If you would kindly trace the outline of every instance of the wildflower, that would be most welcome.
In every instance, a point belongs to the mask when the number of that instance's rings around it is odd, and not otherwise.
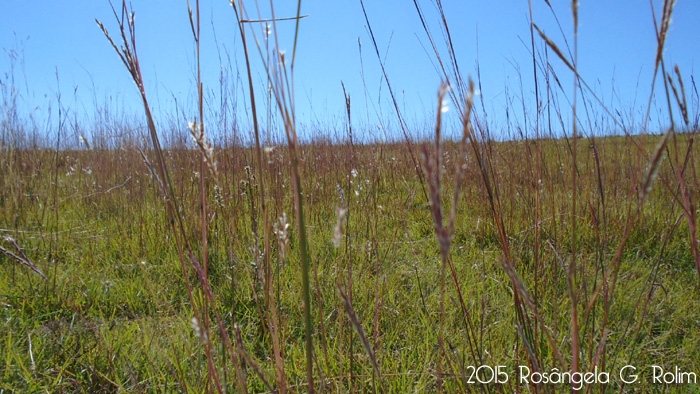
[[[288,230],[290,225],[287,221],[287,215],[283,212],[282,216],[278,218],[278,222],[275,223],[273,231],[277,238],[279,250],[280,258],[283,262],[286,258],[286,251],[288,247],[289,241],[289,235]]]
[[[445,98],[447,94],[451,89],[450,85],[446,84],[442,84],[440,88],[439,97],[441,97],[441,113],[445,113],[449,111],[449,107]]]
[[[104,287],[103,290],[103,296],[107,294],[110,290],[111,288],[115,287],[115,285],[112,281],[108,280],[106,280],[102,282],[102,283]]]
[[[81,140],[85,145],[88,149],[90,149],[90,145],[85,137],[81,134],[80,137]]]
[[[334,246],[337,248],[339,247],[343,236],[343,227],[345,223],[348,210],[344,205],[343,207],[336,207],[337,222],[335,227],[333,236],[332,241]]]
[[[342,188],[339,184],[336,184],[336,187],[339,194],[341,200],[342,206],[346,206],[346,201],[344,192]]]
[[[203,154],[206,163],[212,173],[216,177],[218,177],[217,163],[214,156],[213,147],[212,143],[207,139],[204,130],[204,124],[198,124],[195,119],[195,122],[188,122],[188,127],[190,131],[191,135]]]
[[[194,316],[191,320],[191,327],[192,327],[194,331],[196,336],[201,339],[203,343],[207,343],[208,342],[208,338],[206,333],[201,327],[199,320],[195,317]]]
[[[216,185],[214,185],[214,195],[216,204],[220,207],[222,207],[224,206],[224,202],[222,194],[221,189],[218,184]]]

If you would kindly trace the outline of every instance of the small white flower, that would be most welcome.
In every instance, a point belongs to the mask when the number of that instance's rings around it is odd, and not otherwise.
[[[351,171],[351,174],[353,178],[357,177],[358,173],[358,171],[357,170],[353,168]]]
[[[199,128],[196,122],[189,122],[188,120],[188,127],[191,132],[193,135],[198,134],[198,130]]]
[[[275,222],[273,232],[276,235],[278,243],[280,257],[283,262],[286,258],[286,252],[288,247],[289,241],[289,234],[288,229],[291,227],[287,220],[287,216],[284,211],[282,216],[278,218],[278,222]]]
[[[215,186],[214,184],[214,195],[216,204],[220,207],[223,207],[224,203],[223,197],[222,194],[221,189],[217,183]]]
[[[338,248],[341,244],[342,239],[343,235],[343,226],[345,225],[348,209],[345,207],[336,207],[337,221],[335,228],[334,227],[334,232],[332,240],[334,247]]]
[[[445,96],[446,96],[448,92],[452,90],[452,89],[451,85],[447,84],[442,84],[439,90],[439,95],[444,97]]]
[[[195,332],[195,335],[202,340],[203,343],[207,343],[208,339],[206,333],[201,327],[199,320],[195,317],[194,316],[191,320],[191,326]]]
[[[199,338],[201,333],[199,322],[197,318],[195,317],[194,316],[191,320],[191,326],[195,332],[195,333]]]

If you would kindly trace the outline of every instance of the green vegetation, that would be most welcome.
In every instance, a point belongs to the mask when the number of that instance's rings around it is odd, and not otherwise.
[[[2,233],[17,240],[28,257],[49,277],[47,281],[5,256],[0,256],[2,388],[19,392],[174,391],[202,391],[207,384],[206,358],[191,322],[193,316],[185,283],[156,184],[135,150],[68,152],[28,152],[18,151],[3,156]],[[336,392],[349,391],[352,365],[353,385],[361,393],[372,386],[372,365],[345,315],[336,283],[346,286],[348,270],[352,271],[352,305],[378,360],[384,386],[395,392],[435,390],[440,293],[440,250],[433,231],[430,207],[422,194],[406,148],[402,145],[340,146],[324,145],[301,148],[301,176],[306,197],[312,269],[312,296],[317,384]],[[644,366],[664,362],[699,371],[700,345],[697,275],[683,222],[676,224],[682,210],[664,187],[656,185],[624,247],[616,293],[611,297],[604,366],[609,371],[626,364]],[[472,326],[468,328],[452,282],[447,287],[445,339],[455,370],[479,363],[508,366],[509,372],[528,361],[515,326],[512,288],[498,261],[504,258],[475,165],[465,171],[465,183],[456,216],[452,258]],[[539,313],[563,352],[568,352],[570,309],[565,268],[570,258],[568,167],[559,165],[555,157],[569,154],[562,141],[542,142],[546,174],[540,187],[545,209],[541,220],[539,262],[535,263],[533,218],[535,186],[528,168],[532,163],[526,142],[493,143],[504,220],[516,269],[538,302]],[[256,181],[247,170],[251,149],[233,148],[216,152],[223,182],[208,185],[209,277],[221,315],[229,324],[235,313],[245,350],[269,376],[274,376],[272,346],[264,309],[262,270],[252,229],[260,224]],[[578,247],[580,310],[582,314],[613,258],[638,195],[633,189],[635,147],[623,138],[597,139],[606,204],[603,214],[590,139],[579,141],[580,199]],[[290,226],[286,261],[281,259],[278,243],[273,239],[270,258],[288,385],[302,391],[305,382],[303,321],[299,274],[298,233]],[[198,152],[166,151],[173,177],[192,245],[197,243],[199,216],[198,174],[192,168]],[[279,148],[268,154],[265,171],[270,217],[294,221],[288,156]],[[604,307],[601,301],[581,324],[582,359],[585,369],[593,363]],[[342,204],[336,185],[344,191],[348,213],[341,246],[333,247],[336,207]],[[222,380],[233,387],[236,372],[222,349],[214,349]],[[556,366],[540,333],[535,340],[544,362]],[[247,382],[251,393],[265,389],[251,371]],[[670,166],[663,165],[659,177],[671,179]],[[458,390],[456,380],[446,378],[446,390]],[[445,149],[446,167],[457,150]],[[648,154],[659,137],[647,137]],[[683,149],[688,136],[678,136],[679,148]],[[513,390],[514,378],[502,391]],[[442,180],[449,184],[452,170]]]

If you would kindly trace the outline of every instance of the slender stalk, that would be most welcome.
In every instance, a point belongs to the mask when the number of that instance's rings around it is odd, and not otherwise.
[[[571,211],[572,231],[571,239],[572,245],[572,254],[568,272],[569,289],[571,301],[571,320],[572,354],[572,371],[575,373],[579,371],[579,346],[578,307],[578,300],[576,276],[577,238],[577,199],[578,195],[577,164],[577,146],[578,134],[577,121],[578,69],[578,0],[572,0],[572,9],[574,21],[574,59],[573,64],[575,76],[574,77],[574,87],[573,91],[574,95],[572,108],[573,114],[573,140],[572,163],[572,207]]]

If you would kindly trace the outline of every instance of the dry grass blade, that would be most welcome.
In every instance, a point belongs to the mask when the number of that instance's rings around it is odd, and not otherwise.
[[[128,70],[130,68],[129,63],[122,52],[119,47],[117,47],[105,26],[97,19],[95,19],[95,21],[102,31],[103,33],[110,43],[115,51],[118,55],[122,61],[125,66],[126,66]]]
[[[260,367],[250,355],[245,351],[244,346],[242,335],[240,328],[237,324],[234,324],[234,338],[236,345],[236,350],[238,355],[256,374],[267,388],[269,390],[273,392],[275,391],[267,378]]]
[[[510,280],[518,301],[531,310],[545,335],[552,351],[561,368],[566,368],[566,364],[560,351],[549,328],[541,317],[537,305],[527,289],[520,276],[516,271],[513,263],[501,258],[499,262],[504,271]],[[533,365],[537,363],[537,359],[532,359]],[[519,334],[524,334],[524,331],[519,331]],[[522,330],[522,324],[519,324]],[[526,337],[522,337],[526,340]]]
[[[438,392],[442,391],[442,365],[444,349],[445,304],[446,292],[445,274],[449,255],[451,236],[444,224],[441,194],[442,149],[441,142],[442,110],[446,93],[449,85],[442,84],[438,92],[437,117],[435,127],[435,138],[434,149],[432,153],[427,143],[422,145],[422,152],[425,174],[428,183],[431,212],[442,259],[440,278],[440,320],[438,334],[438,344],[441,351],[437,362]]]
[[[338,282],[337,287],[344,306],[345,312],[349,319],[354,329],[360,338],[364,349],[372,364],[374,371],[379,379],[381,380],[381,374],[375,354],[354,310],[351,302],[343,290],[340,284]]]
[[[663,6],[661,24],[660,28],[657,29],[657,38],[658,42],[656,58],[656,62],[657,66],[662,62],[663,56],[663,49],[665,46],[665,42],[671,21],[671,16],[673,8],[675,4],[675,0],[665,0]],[[656,20],[654,17],[654,23],[656,28]]]
[[[216,180],[219,176],[219,174],[216,159],[215,159],[213,146],[211,142],[205,134],[203,124],[197,123],[197,119],[194,120],[196,121],[188,123],[188,127],[191,135],[198,147],[208,168]]]
[[[18,255],[5,248],[0,245],[0,252],[1,252],[14,259],[21,264],[28,267],[40,276],[45,280],[47,280],[47,278],[37,266],[32,263],[22,251],[21,249],[14,239],[10,237],[5,237],[5,241],[10,242],[15,248],[18,252]]]
[[[260,19],[243,19],[239,22],[242,23],[254,23],[275,22],[280,21],[297,20],[305,18],[306,18],[310,15],[301,15],[303,16],[293,17],[274,18]]]
[[[295,114],[293,78],[297,41],[301,16],[301,1],[297,1],[297,18],[289,18],[296,20],[292,58],[289,66],[285,61],[284,51],[280,50],[276,24],[280,19],[276,18],[274,7],[271,3],[272,29],[274,33],[274,59],[273,66],[269,67],[258,38],[253,34],[254,39],[265,69],[270,90],[282,120],[286,136],[291,165],[297,228],[299,235],[299,242],[302,283],[302,297],[304,312],[306,363],[306,374],[309,392],[314,394],[313,365],[313,320],[311,315],[310,286],[309,272],[312,265],[304,211],[304,199],[299,169],[298,142],[295,120]],[[262,173],[262,167],[261,150],[252,76],[243,20],[246,13],[241,0],[237,3],[233,0],[230,3],[234,11],[243,43],[244,52],[248,76],[249,89],[252,107],[258,165],[261,183],[263,178]],[[268,216],[264,213],[266,240],[266,250],[268,247]],[[281,366],[281,353],[275,352],[276,362]],[[264,199],[261,192],[261,205],[264,205]],[[283,376],[284,372],[280,369],[279,376]],[[268,260],[269,253],[265,253],[265,259]]]
[[[474,83],[470,76],[468,83],[469,88],[465,96],[465,108],[462,119],[462,136],[459,148],[460,150],[460,159],[456,161],[456,173],[455,188],[453,194],[453,200],[449,220],[448,229],[450,234],[454,234],[454,224],[456,216],[457,205],[459,201],[460,194],[464,181],[464,177],[467,166],[468,143],[472,136],[472,126],[471,119],[474,100]]]
[[[690,124],[688,113],[688,109],[684,86],[683,82],[678,65],[673,68],[678,79],[679,88],[677,88],[670,73],[667,75],[667,79],[674,95],[677,104],[681,112],[681,115],[687,128]]]
[[[548,37],[546,35],[537,25],[533,23],[533,25],[541,37],[546,43],[559,57],[566,65],[570,70],[577,74],[576,70],[570,61],[566,57],[556,44]]]
[[[420,169],[419,163],[416,159],[412,143],[409,137],[407,127],[400,110],[399,105],[393,90],[381,56],[379,52],[379,48],[374,36],[369,18],[366,12],[363,0],[360,0],[360,2],[369,33],[384,77],[384,81],[386,82],[398,120],[401,129],[415,169],[419,179],[422,191],[427,200],[428,197],[424,185],[424,179]]]
[[[683,80],[680,70],[679,66],[676,64],[674,68],[674,71],[678,79],[679,84],[679,88],[682,95],[682,106],[685,110],[685,114],[687,117],[687,108],[688,108],[685,90],[685,86]],[[686,116],[685,120],[687,125],[688,125],[689,121]]]
[[[163,195],[167,195],[167,190],[152,164],[143,151],[140,147],[137,147],[138,151],[143,161],[149,170],[152,176],[156,181],[161,189]]]
[[[660,141],[655,150],[650,163],[649,164],[645,178],[640,189],[639,204],[641,205],[651,190],[654,182],[659,172],[661,164],[665,156],[666,147],[673,129],[669,128]]]
[[[521,297],[525,304],[532,310],[536,310],[536,306],[534,301],[522,280],[518,274],[515,270],[513,263],[501,258],[499,261],[504,271],[511,281],[511,282],[516,293]]]
[[[603,354],[608,337],[610,333],[610,330],[606,328],[603,332],[602,336],[599,341],[595,356],[592,363],[591,364],[591,368],[595,367],[595,366],[599,365],[599,363]]]

